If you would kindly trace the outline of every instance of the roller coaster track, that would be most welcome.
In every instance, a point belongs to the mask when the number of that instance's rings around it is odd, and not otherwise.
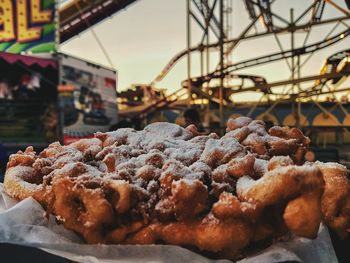
[[[299,56],[314,52],[321,49],[328,47],[340,41],[350,35],[350,28],[332,37],[327,39],[326,41],[322,41],[300,48],[295,49],[293,50],[289,50],[268,55],[244,61],[229,65],[223,68],[224,74],[225,74],[246,68],[254,66],[268,63],[288,58],[295,56]],[[191,81],[197,83],[197,84],[207,82],[214,78],[218,78],[222,77],[219,70],[217,70],[205,76],[201,76],[196,78],[192,78]],[[184,87],[187,85],[187,80],[182,82]]]
[[[68,3],[59,8],[60,24],[59,30],[60,38],[60,42],[62,43],[77,35],[92,26],[102,21],[113,14],[122,10],[131,4],[138,0],[73,0],[69,1],[65,1]]]
[[[322,25],[350,19],[350,17],[344,16],[321,21],[315,21],[307,23],[300,25],[295,25],[291,27],[278,28],[273,31],[268,31],[256,34],[250,35],[240,39],[233,39],[224,41],[225,44],[230,43],[237,43],[240,41],[246,40],[259,37],[286,32],[293,30],[294,31],[303,30],[307,30],[311,26]],[[150,85],[154,85],[164,79],[165,77],[171,70],[182,58],[186,56],[188,50],[183,50],[174,56],[150,84]],[[190,53],[207,49],[217,49],[220,43],[215,43],[208,46],[202,45],[192,47],[189,51]]]
[[[338,63],[344,58],[350,55],[350,49],[346,49],[346,50],[339,51],[336,53],[332,55],[327,58],[327,63],[334,63],[332,62]]]
[[[137,117],[142,120],[146,119],[148,115],[158,110],[159,110],[163,109],[169,106],[179,100],[187,91],[182,88],[180,88],[171,94],[163,98],[157,100],[145,108],[140,111],[130,112],[125,113],[119,112],[119,116]]]
[[[237,94],[238,93],[252,91],[257,92],[255,91],[266,93],[277,95],[286,95],[284,94],[280,94],[272,92],[271,88],[278,87],[286,85],[293,85],[304,82],[308,82],[318,80],[320,81],[319,87],[322,83],[326,83],[328,80],[341,77],[350,75],[350,71],[345,71],[340,73],[327,73],[319,75],[308,76],[301,78],[291,80],[274,82],[272,83],[265,83],[261,82],[260,84],[257,83],[253,86],[248,87],[226,86],[225,89],[230,89],[233,93]],[[201,97],[206,98],[213,103],[218,104],[220,103],[218,98],[216,98],[214,94],[210,95],[205,92],[194,82],[192,86],[191,85],[192,92],[197,94]],[[308,94],[313,94],[316,92],[321,92],[315,95],[319,95],[323,94],[322,91],[318,89],[315,89],[314,85],[311,90]],[[184,81],[183,88],[187,89],[187,81]],[[213,89],[219,88],[219,86],[214,86],[210,88]],[[295,95],[291,94],[288,94],[289,97]],[[306,91],[302,92],[305,96]],[[328,92],[325,93],[328,94]]]
[[[319,75],[308,76],[300,78],[288,80],[286,81],[279,81],[267,84],[263,84],[236,90],[236,92],[257,91],[268,91],[272,88],[287,85],[295,85],[299,83],[312,81],[319,80],[321,84],[322,83],[326,83],[328,81],[332,79],[339,78],[343,76],[348,76],[350,75],[350,71],[349,70],[339,73],[336,72],[332,73],[327,73]],[[274,93],[272,94],[279,95],[284,95],[282,94]]]
[[[339,64],[345,59],[345,58],[350,57],[350,49],[346,49],[346,50],[339,51],[336,53],[328,57],[323,64],[321,70],[321,74],[326,73],[333,73],[338,71]],[[336,85],[340,83],[341,83],[342,78],[343,76],[338,77],[340,78],[336,78],[332,79],[332,84]],[[319,84],[319,80],[315,82],[316,85]]]
[[[348,29],[330,38],[326,41],[322,41],[300,48],[277,53],[266,56],[264,56],[254,59],[243,61],[226,67],[224,74],[234,78],[249,79],[255,83],[254,87],[250,87],[235,89],[235,93],[250,91],[259,91],[267,93],[270,93],[272,87],[291,84],[295,84],[306,81],[316,80],[323,81],[339,78],[345,75],[349,75],[350,72],[337,73],[335,72],[318,75],[310,77],[301,78],[296,80],[290,80],[268,84],[264,78],[257,76],[255,76],[234,74],[231,72],[253,66],[267,63],[287,58],[298,55],[304,55],[332,45],[350,35],[350,29]],[[192,91],[200,96],[209,100],[214,103],[219,103],[218,99],[201,90],[201,85],[205,82],[220,78],[221,76],[219,71],[215,71],[208,75],[191,79],[191,87]],[[344,57],[348,50],[344,50],[335,54],[327,59],[327,61],[338,56]],[[182,84],[183,89],[188,87],[188,80],[184,80]]]

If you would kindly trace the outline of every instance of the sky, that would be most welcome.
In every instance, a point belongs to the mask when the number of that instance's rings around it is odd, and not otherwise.
[[[118,91],[124,90],[134,84],[148,84],[154,79],[173,56],[186,48],[186,0],[139,0],[123,10],[93,27],[93,29],[107,51],[108,55],[112,61],[113,65],[109,64],[107,60],[89,29],[61,45],[61,51],[108,66],[113,66],[118,72]],[[231,55],[231,61],[236,62],[280,51],[274,36],[240,42]],[[281,61],[240,71],[240,73],[263,75],[269,82],[286,79],[290,76],[290,72],[285,61]],[[301,74],[304,76],[318,73],[324,60],[331,54],[349,47],[350,37],[331,47],[320,51],[309,60],[303,69]],[[249,21],[247,13],[242,0],[231,0],[233,4],[230,17],[232,21],[229,33],[230,37],[237,37]],[[166,89],[170,92],[180,88],[181,81],[186,80],[186,59],[182,59],[157,87]],[[298,17],[302,10],[312,3],[312,0],[276,0],[274,8],[280,16],[288,20],[290,19],[290,8],[294,8],[294,16]],[[311,44],[323,40],[333,26],[313,27],[307,43]],[[200,30],[196,25],[192,24],[192,45],[199,44]],[[194,54],[192,58],[193,62],[192,76],[199,75],[199,54]],[[343,15],[341,13],[327,5],[324,14],[325,18]],[[285,34],[279,37],[284,50],[290,49],[290,35]],[[296,34],[296,47],[302,44],[307,32]],[[213,52],[210,59],[212,68],[217,63],[218,53]],[[335,34],[346,29],[345,25],[339,25],[334,32]],[[344,0],[333,0],[345,8]],[[261,23],[257,23],[257,30],[263,30]]]
[[[185,23],[185,1],[179,0],[139,0],[122,11],[107,19],[93,28],[106,49],[118,74],[119,79],[118,86],[118,90],[124,89],[135,83],[149,83],[161,70],[164,65],[179,51],[185,48],[186,44]],[[93,36],[91,32],[88,30],[61,46],[62,51],[72,54],[109,66],[108,62]]]

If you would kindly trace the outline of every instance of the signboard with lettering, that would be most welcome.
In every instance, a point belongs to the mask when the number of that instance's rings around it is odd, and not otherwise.
[[[11,53],[21,53],[25,52],[30,53],[41,53],[54,52],[56,49],[56,45],[55,41],[56,37],[55,12],[55,0],[0,0],[0,51],[3,51]]]
[[[59,60],[61,63],[61,71],[60,84],[58,88],[60,106],[63,114],[63,123],[64,143],[68,144],[81,138],[90,138],[96,131],[107,132],[118,122],[117,116],[116,95],[117,76],[116,72],[112,69],[95,64],[64,54],[59,54]]]

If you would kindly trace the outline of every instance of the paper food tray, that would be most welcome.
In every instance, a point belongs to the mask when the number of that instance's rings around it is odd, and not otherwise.
[[[91,263],[104,262],[112,263],[127,262],[169,262],[174,263],[181,262],[231,262],[227,260],[212,260],[181,247],[166,245],[87,245],[74,233],[57,224],[53,216],[48,219],[43,216],[45,212],[39,203],[30,198],[17,202],[9,197],[3,190],[3,185],[0,183],[0,243],[7,243],[33,247],[41,249],[49,253],[77,262]],[[318,237],[314,240],[310,240],[303,238],[294,238],[287,242],[279,242],[255,255],[237,262],[241,263],[250,263],[254,262],[265,263],[284,262],[288,261],[299,262],[312,262],[329,263],[338,262],[334,251],[328,231],[325,226],[321,226],[319,232]]]

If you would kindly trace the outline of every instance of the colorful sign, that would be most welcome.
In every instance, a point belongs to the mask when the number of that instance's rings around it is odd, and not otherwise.
[[[60,54],[59,59],[61,62],[60,84],[58,88],[59,94],[59,101],[63,116],[64,132],[64,143],[67,144],[81,138],[90,138],[95,132],[100,131],[105,132],[110,130],[112,126],[116,124],[118,120],[117,118],[116,95],[117,76],[115,71],[89,62],[66,55]]]
[[[54,52],[56,49],[56,45],[55,4],[55,0],[0,0],[0,51],[3,51],[11,53],[19,53],[23,52],[34,53],[41,53]]]

